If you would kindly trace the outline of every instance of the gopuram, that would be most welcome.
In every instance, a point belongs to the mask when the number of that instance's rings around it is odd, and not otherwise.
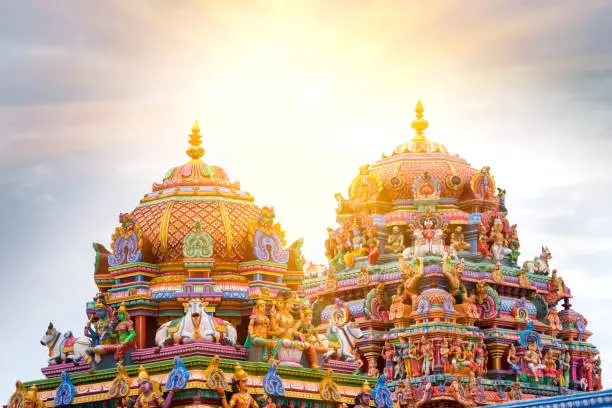
[[[571,292],[552,263],[551,251],[545,246],[532,259],[520,260],[520,239],[505,204],[505,190],[498,186],[488,165],[478,170],[424,135],[428,125],[419,100],[412,126],[415,135],[373,164],[360,167],[345,194],[337,194],[337,225],[329,228],[324,247],[328,265],[316,265],[301,254],[302,239],[289,244],[271,206],[261,206],[220,168],[206,163],[197,121],[189,135],[188,162],[170,169],[132,211],[120,214],[108,247],[93,243],[94,266],[93,275],[98,291],[85,306],[83,326],[66,330],[50,324],[41,330],[41,360],[44,379],[17,383],[8,408],[36,408],[62,406],[107,408],[122,407],[322,408],[343,407],[476,407],[553,397],[557,401],[601,388],[601,362],[596,348],[590,343],[587,319],[571,307]]]

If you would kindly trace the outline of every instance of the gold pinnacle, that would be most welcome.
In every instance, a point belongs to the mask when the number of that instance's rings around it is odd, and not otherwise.
[[[198,122],[199,121],[195,121],[190,133],[188,143],[189,141],[190,147],[186,151],[187,155],[192,159],[189,163],[202,163],[201,158],[205,152],[204,148],[201,146],[202,138],[200,134],[200,130]]]
[[[416,132],[412,140],[415,141],[426,141],[426,137],[423,135],[424,131],[428,126],[428,120],[423,119],[423,115],[424,109],[422,103],[419,98],[415,108],[416,115],[416,119],[412,121],[411,126]]]

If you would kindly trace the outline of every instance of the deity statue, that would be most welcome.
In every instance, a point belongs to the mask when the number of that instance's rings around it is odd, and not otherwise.
[[[355,398],[355,403],[354,408],[368,408],[369,406],[372,394],[372,389],[366,379],[362,386],[361,391]],[[225,408],[227,407],[222,407]]]
[[[557,333],[563,329],[562,324],[558,315],[558,313],[555,307],[550,305],[549,309],[549,313],[547,317],[549,322],[550,327],[554,333]]]
[[[494,210],[491,210],[484,213],[481,218],[481,222],[478,227],[479,235],[477,248],[479,252],[484,255],[486,259],[491,259],[494,263],[498,262],[502,262],[505,256],[510,255],[512,251],[509,247],[514,236],[506,218],[500,213]]]
[[[404,236],[399,227],[400,226],[393,226],[391,234],[390,233],[387,240],[387,244],[386,248],[387,252],[395,254],[400,254],[405,249],[404,240]]]
[[[463,348],[458,340],[454,339],[450,348],[451,365],[454,373],[458,373],[460,370],[460,366],[463,366],[464,356]]]
[[[117,363],[122,364],[125,357],[126,349],[135,347],[134,340],[136,336],[133,323],[130,317],[124,301],[117,310],[115,316],[106,324],[102,324],[103,320],[97,321],[100,325],[100,344],[94,347],[93,350],[96,356],[94,361],[99,362],[101,355],[114,351],[114,359]],[[98,308],[97,314],[101,312],[104,308]],[[110,335],[112,340],[106,336]]]
[[[138,380],[139,394],[136,400],[135,406],[139,408],[168,408],[172,401],[173,395],[176,390],[170,390],[167,397],[164,400],[159,385],[156,381],[151,381],[145,368],[141,365],[139,369]]]
[[[589,353],[583,360],[583,370],[587,385],[587,391],[594,391],[595,381],[594,375],[595,373],[595,364],[596,360],[593,353],[589,351]]]
[[[421,367],[421,371],[422,375],[428,376],[432,371],[433,367],[433,344],[424,337],[426,336],[422,336],[421,341],[419,345],[419,359],[422,360]]]
[[[403,292],[403,285],[400,281],[397,286],[396,290],[396,294],[392,296],[392,302],[389,309],[389,319],[391,320],[403,317],[404,313]]]
[[[508,348],[508,355],[506,360],[508,364],[510,370],[514,372],[517,376],[521,369],[520,360],[520,359],[517,354],[514,344],[511,343]]]
[[[562,387],[569,387],[569,377],[571,364],[571,356],[568,350],[564,352],[564,353],[560,354],[558,359],[559,375],[559,385]]]
[[[296,326],[296,331],[298,339],[303,343],[304,350],[308,359],[309,363],[311,369],[316,370],[320,369],[318,362],[318,354],[323,354],[327,352],[327,348],[320,340],[316,327],[312,324],[313,317],[313,313],[311,308],[306,305],[302,307],[300,314],[300,320]]]
[[[477,343],[474,350],[474,360],[476,369],[475,370],[475,374],[479,377],[483,376],[486,371],[488,353],[482,338],[480,338]]]
[[[367,232],[367,239],[368,255],[369,265],[375,265],[380,255],[380,246],[379,241],[376,237],[376,228],[370,228]]]
[[[517,224],[513,224],[511,227],[511,231],[509,243],[510,255],[510,264],[516,265],[520,254],[519,249],[520,251],[520,242],[518,237],[517,228]]]
[[[447,339],[446,337],[442,340],[439,351],[440,358],[440,362],[442,366],[442,372],[445,373],[449,373],[451,368],[449,359],[450,351],[449,344]]]
[[[487,295],[487,288],[488,286],[486,282],[481,280],[482,281],[478,281],[476,285],[474,290],[475,302],[477,304],[482,304],[484,301]]]
[[[419,363],[420,355],[419,357],[420,351],[416,344],[409,339],[408,344],[408,350],[407,359],[403,360],[405,361],[406,367],[407,375],[416,377],[421,376],[421,367]],[[406,364],[407,360],[410,364]]]
[[[228,403],[226,398],[225,391],[222,387],[218,387],[216,390],[221,397],[221,402],[222,408],[259,408],[259,406],[253,397],[248,393],[247,386],[248,376],[240,364],[236,363],[232,386],[234,393]]]
[[[465,309],[465,313],[468,318],[473,321],[474,319],[478,319],[480,316],[480,314],[477,307],[475,303],[476,301],[475,297],[476,296],[472,295],[464,299]]]
[[[513,384],[512,388],[510,392],[510,397],[514,400],[522,400],[522,393],[520,387],[520,383],[517,378]]]
[[[117,323],[116,319],[113,315],[112,309],[108,307],[104,301],[104,297],[102,293],[96,297],[96,301],[93,312],[90,316],[89,320],[84,330],[84,335],[91,338],[94,346],[103,345],[116,344],[117,340],[113,335],[112,330]]]
[[[542,362],[545,367],[543,370],[544,376],[547,378],[552,379],[557,377],[557,370],[556,363],[553,356],[552,349],[549,349],[545,352],[544,357]]]
[[[38,389],[36,385],[32,385],[29,389],[24,398],[23,403],[23,408],[43,408],[44,404],[39,398],[37,393]]]
[[[542,363],[542,358],[541,353],[536,342],[533,338],[529,338],[528,347],[524,355],[524,359],[526,363],[528,369],[534,378],[534,382],[539,382],[539,377],[542,375],[537,371],[545,369],[545,367]]]
[[[250,320],[248,328],[248,336],[244,347],[249,348],[253,345],[264,348],[264,359],[267,354],[268,356],[268,362],[272,362],[275,358],[281,343],[271,338],[275,335],[273,323],[270,321],[276,319],[276,311],[273,306],[270,312],[270,317],[269,319],[266,313],[266,302],[262,299],[258,299],[250,317]]]
[[[529,279],[526,275],[526,271],[525,268],[521,268],[521,269],[518,275],[518,282],[520,287],[525,288],[531,288],[531,284]]]
[[[134,340],[136,336],[133,323],[130,317],[124,302],[119,307],[117,314],[119,321],[115,328],[116,335],[118,339],[119,347],[116,349],[114,359],[120,364],[124,363],[123,362],[126,349],[135,347]]]
[[[594,361],[594,389],[597,390],[601,390],[602,388],[602,374],[601,359],[597,350],[593,353],[595,354]]]
[[[463,230],[461,226],[457,226],[450,236],[450,246],[457,251],[464,251],[470,247],[469,243],[465,242],[464,237]]]
[[[393,380],[393,370],[394,372],[393,360],[395,356],[395,351],[390,343],[386,342],[381,354],[385,362],[384,373],[388,382]]]
[[[501,264],[500,262],[496,262],[491,273],[491,277],[494,282],[498,284],[503,284],[504,280],[503,276],[501,272]]]
[[[362,375],[362,369],[364,365],[364,362],[361,356],[361,353],[357,352],[355,356],[355,362],[357,365],[356,369],[354,370],[353,375]]]
[[[501,262],[506,254],[507,256],[511,251],[507,248],[508,242],[505,237],[503,231],[504,225],[500,218],[496,218],[494,222],[493,227],[489,235],[489,241],[492,243],[491,250],[493,257],[494,262]]]

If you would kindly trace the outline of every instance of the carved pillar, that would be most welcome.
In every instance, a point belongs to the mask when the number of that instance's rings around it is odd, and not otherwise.
[[[490,343],[486,345],[491,363],[491,371],[503,371],[503,363],[502,359],[507,347],[509,347],[503,343]]]
[[[135,316],[135,321],[136,343],[136,348],[143,349],[141,348],[146,348],[146,316],[142,315],[137,315],[139,316]]]
[[[468,250],[472,252],[476,252],[477,250],[477,244],[478,236],[477,225],[468,225],[464,227],[464,239],[468,244],[469,242],[470,247]],[[479,218],[477,222],[480,222]]]
[[[359,346],[359,350],[366,359],[368,368],[368,375],[370,376],[377,377],[381,372],[378,364],[378,360],[381,354],[383,348],[384,342],[380,341],[367,341]],[[374,368],[377,374],[374,376]]]

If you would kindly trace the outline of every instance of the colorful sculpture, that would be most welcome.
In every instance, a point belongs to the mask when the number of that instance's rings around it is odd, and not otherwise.
[[[240,364],[236,363],[233,379],[232,388],[234,392],[229,402],[226,400],[225,390],[220,387],[216,389],[221,398],[221,402],[222,408],[259,408],[259,406],[253,397],[247,392],[247,382],[248,376]]]
[[[169,391],[167,396],[164,400],[159,383],[150,379],[148,373],[142,364],[138,371],[138,382],[139,394],[134,405],[139,408],[150,408],[148,407],[168,408],[172,402],[173,396],[176,390],[172,389]]]
[[[74,338],[72,332],[62,333],[55,329],[52,322],[50,322],[44,335],[39,342],[49,349],[49,364],[58,364],[64,362],[68,362],[77,363],[83,360],[87,362],[91,360],[88,353],[93,344],[92,339],[85,337]]]
[[[72,405],[97,404],[154,406],[211,404],[210,388],[225,391],[228,382],[223,371],[235,367],[235,393],[220,403],[224,406],[310,407],[320,399],[341,406],[357,395],[357,407],[371,404],[369,384],[358,390],[366,375],[377,380],[375,405],[391,405],[385,386],[394,387],[397,406],[487,405],[508,399],[502,386],[514,382],[513,397],[529,399],[601,388],[601,361],[591,343],[586,318],[569,305],[572,294],[553,268],[547,246],[535,260],[518,264],[520,244],[516,226],[509,223],[504,190],[497,189],[489,166],[478,170],[440,144],[424,137],[428,124],[419,101],[412,127],[415,136],[375,163],[362,167],[350,186],[347,199],[337,194],[336,226],[329,228],[324,250],[329,265],[315,265],[303,258],[301,238],[288,247],[272,207],[258,207],[255,200],[219,167],[205,163],[199,126],[195,124],[189,137],[188,162],[171,168],[131,212],[120,215],[120,225],[114,230],[110,249],[95,243],[94,279],[99,291],[93,302],[88,302],[84,339],[57,333],[51,324],[42,340],[50,348],[49,365],[41,370],[49,378],[101,368],[92,378],[81,375]],[[29,393],[19,384],[9,406],[38,408],[56,396],[65,402],[70,393],[54,391],[58,381],[34,381]],[[132,364],[142,364],[172,392],[164,399],[161,386],[141,373],[139,400],[125,400],[136,391],[127,373],[136,371]],[[112,362],[109,354],[121,364],[111,371]]]
[[[170,321],[160,326],[155,335],[155,341],[159,348],[173,344],[186,344],[194,342],[213,342],[232,345],[235,345],[237,341],[237,333],[235,327],[230,323],[224,320],[212,316],[206,311],[207,302],[203,302],[199,299],[191,299],[183,305],[186,314],[181,318]]]

